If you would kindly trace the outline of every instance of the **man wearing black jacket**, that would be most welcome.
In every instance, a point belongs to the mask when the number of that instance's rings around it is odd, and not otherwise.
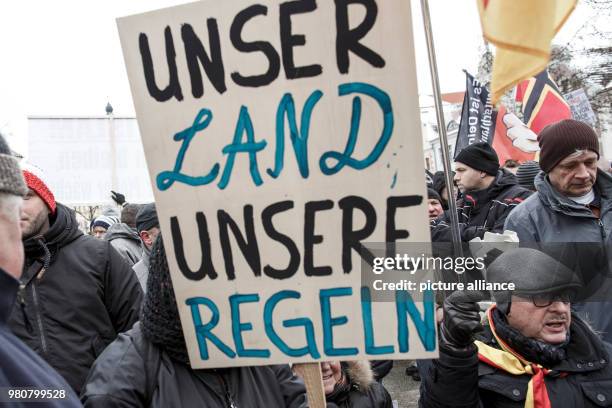
[[[504,252],[487,267],[487,280],[492,283],[514,283],[514,291],[493,291],[496,304],[487,311],[485,323],[481,324],[480,309],[477,303],[485,294],[457,291],[445,300],[443,321],[440,326],[439,358],[428,365],[423,376],[419,408],[437,408],[460,407],[464,408],[539,407],[559,408],[572,407],[603,407],[612,405],[612,345],[603,341],[585,321],[571,311],[571,299],[582,284],[574,272],[543,252],[528,248],[516,248]]]
[[[500,169],[498,157],[494,149],[488,144],[484,142],[479,142],[464,148],[457,156],[455,160],[455,175],[454,179],[461,193],[461,197],[457,202],[458,218],[462,242],[467,242],[477,237],[482,238],[487,231],[498,233],[503,232],[504,223],[509,213],[519,204],[531,195],[530,191],[519,186],[515,176],[506,170]],[[451,242],[450,216],[448,211],[431,223],[432,242]]]
[[[131,328],[137,320],[142,294],[138,281],[128,265],[108,242],[85,235],[80,231],[73,211],[58,203],[45,183],[39,170],[28,166],[23,172],[29,190],[25,197],[21,212],[21,224],[23,243],[26,257],[18,297],[9,322],[10,329],[62,375],[78,394],[90,368],[96,358],[118,334]]]
[[[41,390],[49,390],[51,394],[39,399],[37,405],[47,407],[79,407],[80,403],[64,379],[21,341],[11,333],[7,326],[7,321],[15,299],[19,285],[18,279],[21,275],[23,262],[23,251],[19,218],[19,213],[23,195],[28,191],[16,160],[11,155],[11,151],[0,134],[0,346],[0,405],[21,406],[25,399],[22,394],[15,394],[16,390],[26,389],[34,391],[38,390],[39,398]]]

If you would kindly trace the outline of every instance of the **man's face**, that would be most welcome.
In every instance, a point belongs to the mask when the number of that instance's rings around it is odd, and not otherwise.
[[[104,237],[107,231],[107,229],[102,226],[95,226],[92,230],[92,236],[99,239],[104,239]]]
[[[455,162],[455,173],[454,180],[462,194],[463,193],[479,190],[483,188],[483,172],[479,171],[468,166],[460,162]]]
[[[589,150],[584,150],[579,153],[575,153],[568,156],[556,165],[548,174],[550,182],[558,192],[568,197],[576,197],[584,195],[590,192],[596,180],[597,172],[597,154]]]
[[[139,234],[141,239],[145,246],[149,249],[151,249],[156,239],[160,232],[160,229],[157,227],[152,227],[151,229],[147,230],[142,230]]]
[[[555,301],[545,307],[537,307],[532,300],[516,296],[512,296],[512,301],[510,312],[507,317],[510,325],[521,332],[524,336],[542,341],[551,344],[558,344],[562,343],[566,340],[571,321],[570,302]]]
[[[17,279],[21,277],[24,259],[24,253],[22,239],[22,233],[20,223],[20,208],[22,204],[21,197],[7,195],[6,197],[0,197],[3,201],[0,205],[0,267],[10,275]]]
[[[34,236],[44,234],[49,228],[49,210],[44,202],[34,191],[30,189],[24,198],[22,207],[21,208],[21,219],[20,224],[22,232],[22,237],[24,240]]]
[[[443,213],[443,209],[441,203],[436,199],[428,199],[428,206],[429,220],[433,220],[437,218]]]

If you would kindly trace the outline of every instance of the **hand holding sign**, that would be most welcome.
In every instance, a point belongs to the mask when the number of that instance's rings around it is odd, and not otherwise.
[[[537,135],[522,122],[517,116],[512,113],[508,113],[503,117],[503,121],[507,128],[507,137],[512,140],[515,147],[527,153],[533,153],[540,150],[537,140]]]

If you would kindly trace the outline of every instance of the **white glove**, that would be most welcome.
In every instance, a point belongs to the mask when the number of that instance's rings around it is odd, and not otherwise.
[[[506,136],[513,141],[513,146],[523,151],[523,152],[532,153],[539,151],[539,146],[537,140],[537,135],[524,124],[517,116],[512,113],[506,113],[503,118],[503,121],[507,128],[507,132]]]

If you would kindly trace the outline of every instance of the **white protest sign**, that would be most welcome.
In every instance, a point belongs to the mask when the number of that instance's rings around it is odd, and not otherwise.
[[[135,118],[117,117],[28,117],[28,161],[43,170],[47,181],[57,200],[66,205],[97,205],[107,203],[112,203],[110,190],[114,190],[125,194],[129,202],[136,203],[152,202],[153,196],[148,178],[144,155]]]
[[[203,368],[330,360],[423,358],[437,355],[433,297],[415,304],[410,296],[398,296],[397,302],[370,302],[369,288],[361,286],[360,242],[429,242],[417,88],[409,1],[401,0],[343,0],[237,1],[204,1],[118,19],[118,26],[175,291],[192,367]]]
[[[589,99],[584,90],[585,89],[580,88],[564,95],[564,98],[570,107],[574,119],[584,122],[592,126],[596,126],[596,116],[592,109]]]

